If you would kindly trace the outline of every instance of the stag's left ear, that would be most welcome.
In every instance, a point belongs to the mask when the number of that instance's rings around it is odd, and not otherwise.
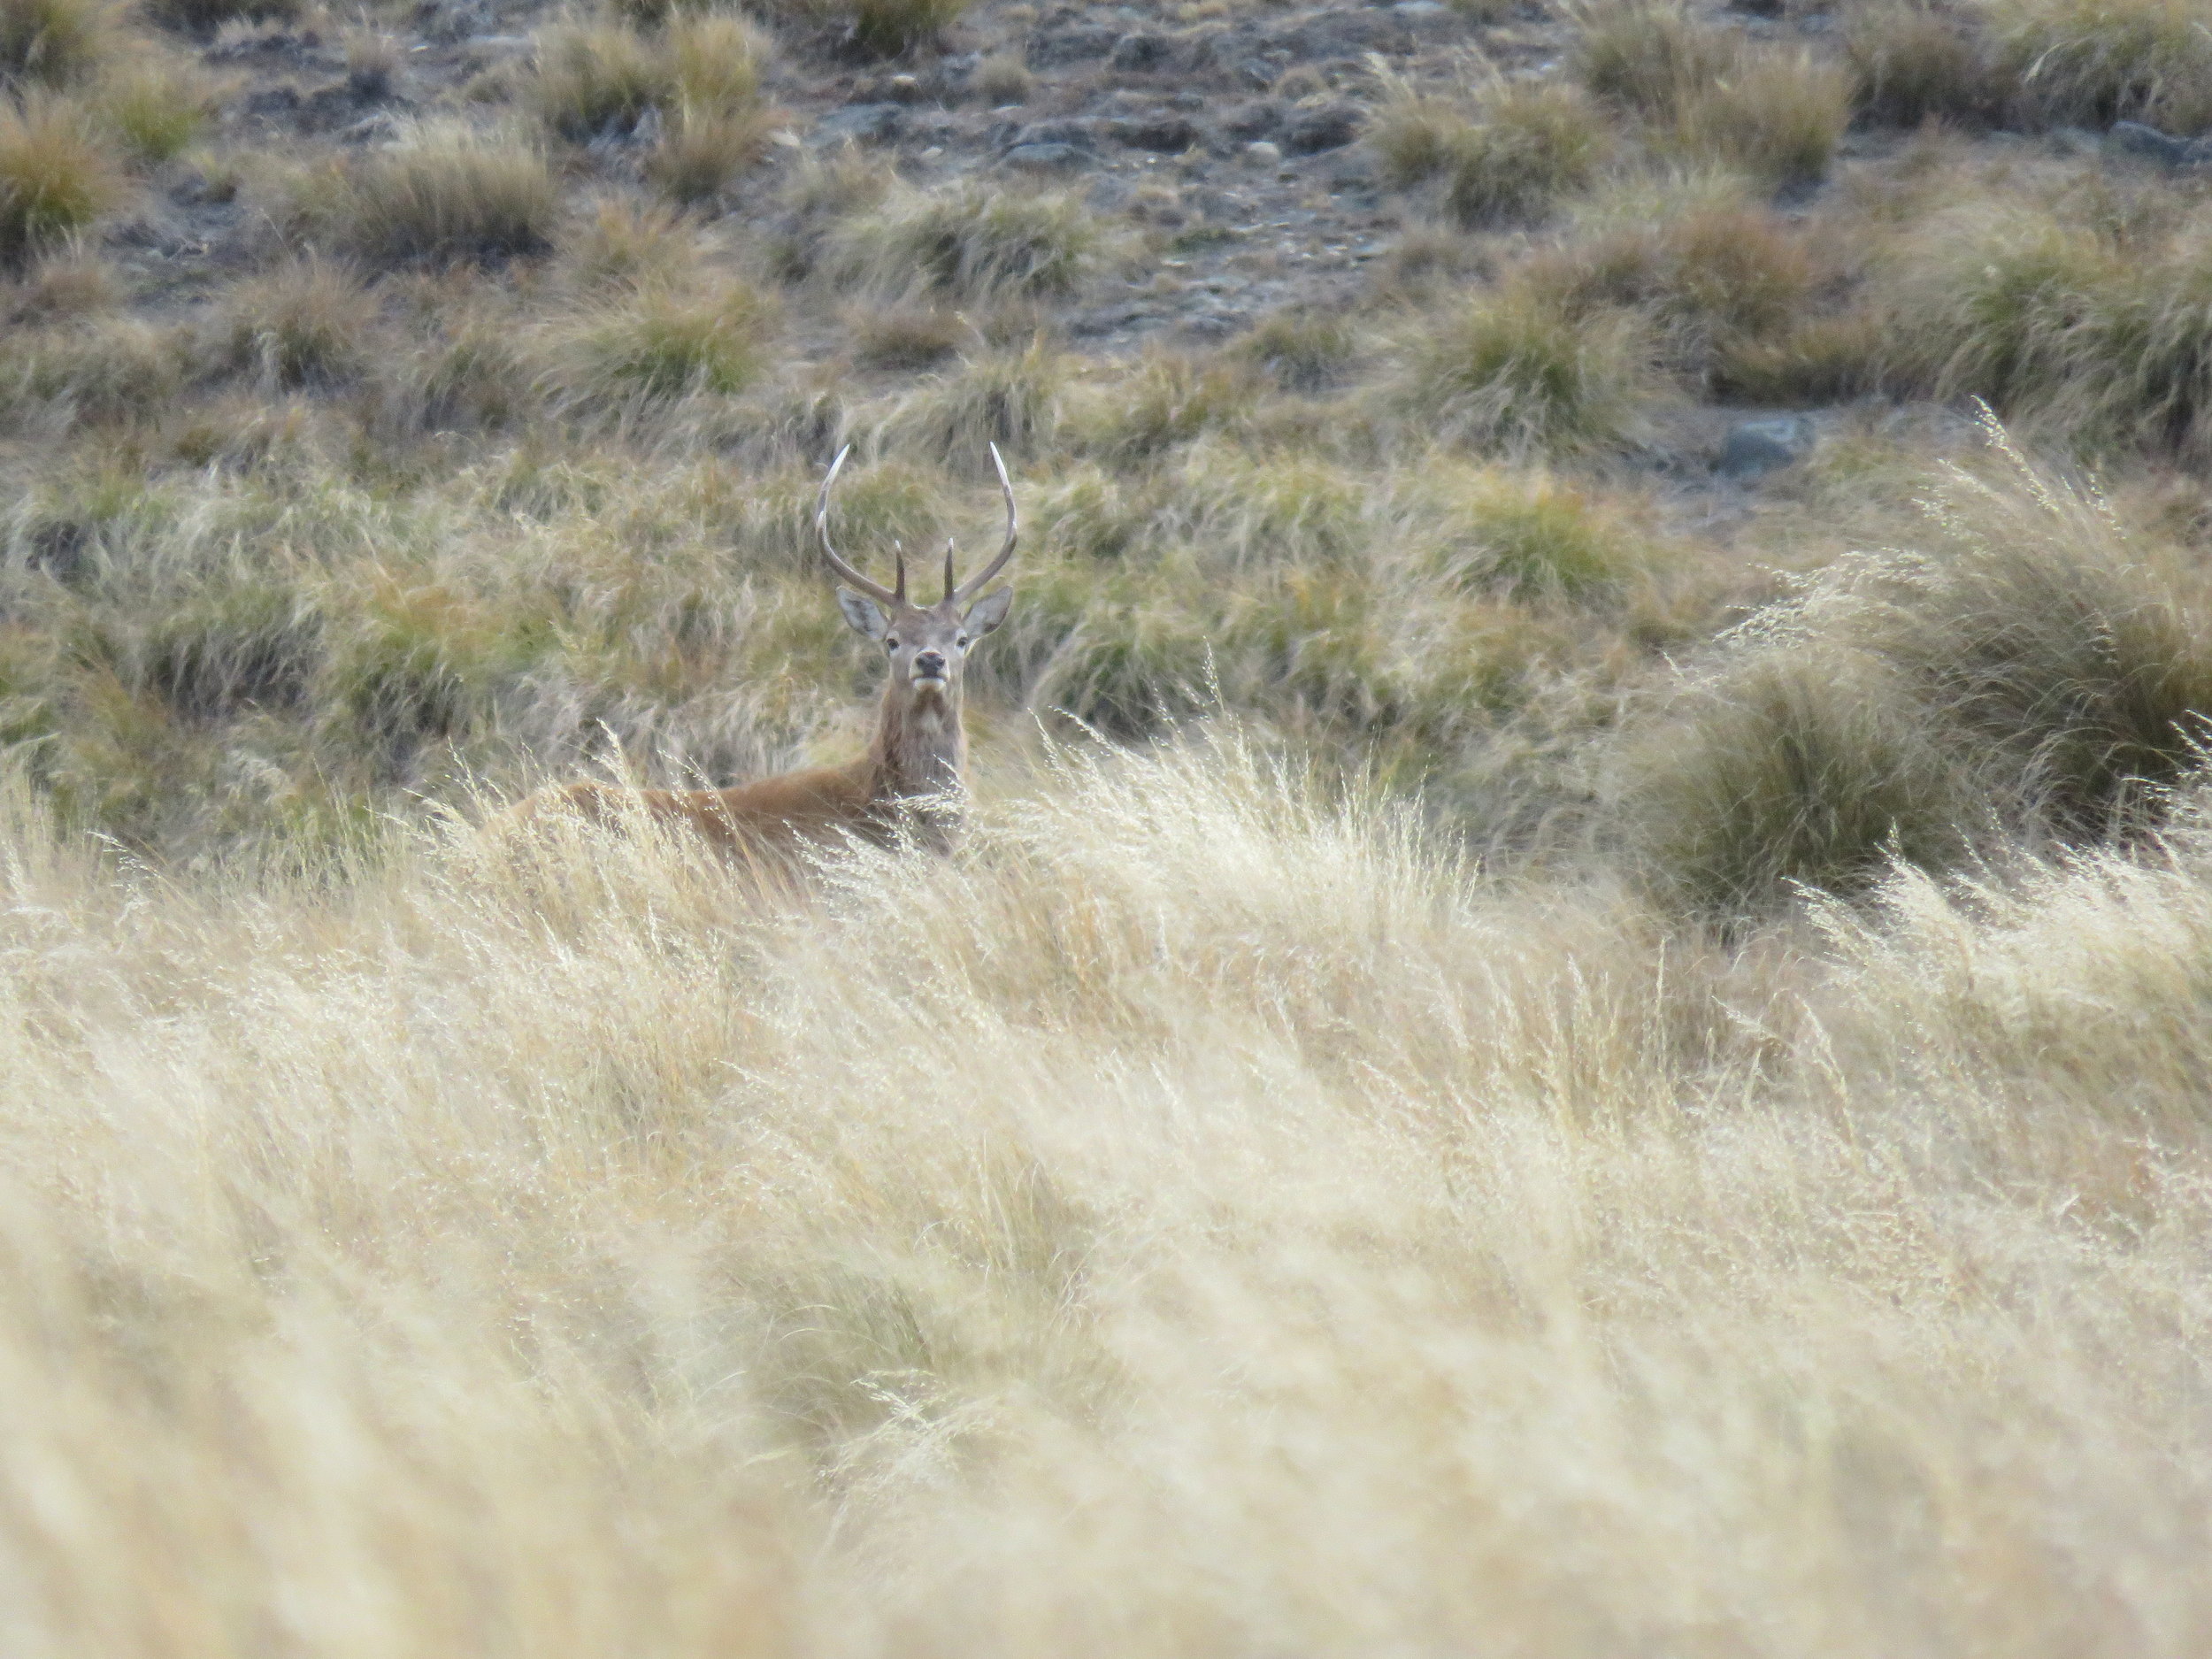
[[[979,600],[968,611],[964,620],[971,634],[979,637],[994,630],[1004,621],[1010,611],[1012,594],[1010,588],[1002,588]]]
[[[836,591],[836,600],[843,615],[850,628],[872,641],[881,641],[888,632],[888,619],[872,602],[841,586]]]

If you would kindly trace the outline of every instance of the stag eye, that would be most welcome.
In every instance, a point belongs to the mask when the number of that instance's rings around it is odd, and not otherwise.
[[[963,649],[966,649],[970,642],[970,637],[964,634],[957,637],[956,647]]]
[[[895,650],[899,648],[899,641],[895,636],[887,636],[885,642],[887,649]]]

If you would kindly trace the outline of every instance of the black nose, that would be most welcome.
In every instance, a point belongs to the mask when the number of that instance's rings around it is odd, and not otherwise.
[[[921,651],[915,656],[913,667],[915,676],[918,678],[943,677],[947,660],[941,653],[934,651]]]

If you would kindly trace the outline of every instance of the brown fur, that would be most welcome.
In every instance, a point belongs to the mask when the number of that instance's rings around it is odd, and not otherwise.
[[[943,600],[926,607],[910,603],[902,554],[895,588],[883,588],[846,563],[832,546],[826,521],[830,491],[850,450],[841,451],[824,482],[815,517],[825,561],[850,587],[836,591],[848,626],[886,649],[887,677],[873,738],[865,755],[845,765],[806,770],[718,790],[633,790],[588,780],[541,791],[518,804],[508,817],[518,826],[556,813],[611,826],[640,812],[655,823],[687,828],[727,856],[742,858],[834,842],[849,835],[887,845],[903,834],[941,851],[955,832],[966,755],[962,704],[964,664],[971,647],[1002,623],[1011,603],[1008,589],[976,597],[1013,556],[1018,533],[1013,488],[995,445],[991,452],[1007,505],[1007,536],[998,555],[968,584],[956,583],[952,548],[946,549]]]

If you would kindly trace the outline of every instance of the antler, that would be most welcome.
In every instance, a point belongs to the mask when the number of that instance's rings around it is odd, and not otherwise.
[[[831,541],[827,523],[828,504],[832,488],[853,447],[849,443],[840,450],[826,477],[817,503],[816,528],[825,558],[835,574],[848,585],[881,603],[896,608],[905,604],[905,576],[902,550],[895,549],[898,582],[895,589],[887,589],[862,574],[838,554]],[[1010,486],[1009,491],[1010,515],[1011,509]]]
[[[947,600],[964,603],[976,595],[1005,566],[1017,548],[1018,527],[1014,491],[995,442],[988,447],[1001,483],[1007,512],[1007,532],[1005,541],[998,554],[980,572],[956,588],[953,585],[952,560],[949,548],[947,566]]]

